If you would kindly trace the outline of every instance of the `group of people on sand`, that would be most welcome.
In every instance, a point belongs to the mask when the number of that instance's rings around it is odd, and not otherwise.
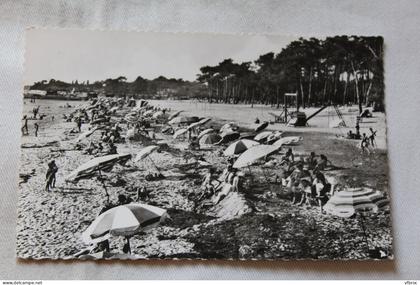
[[[281,185],[291,193],[291,200],[293,204],[302,205],[304,204],[310,206],[313,202],[319,206],[322,213],[323,211],[323,206],[328,200],[333,193],[333,187],[327,180],[322,171],[331,168],[332,164],[324,154],[319,155],[319,160],[317,155],[312,151],[309,156],[296,160],[291,147],[281,159],[281,164],[284,171]]]
[[[242,183],[243,173],[232,167],[231,162],[223,171],[218,177],[215,176],[215,172],[213,168],[209,168],[202,181],[201,185],[200,192],[197,198],[197,202],[205,200],[210,200],[213,205],[217,204],[221,201],[231,192],[237,192],[241,191]]]

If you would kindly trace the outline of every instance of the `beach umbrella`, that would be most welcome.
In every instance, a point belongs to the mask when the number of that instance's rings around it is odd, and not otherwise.
[[[67,181],[77,181],[85,178],[89,178],[94,175],[96,171],[107,170],[117,163],[123,164],[131,158],[131,154],[114,154],[112,155],[108,155],[95,158],[83,164],[69,174],[65,179]]]
[[[280,147],[283,145],[294,145],[299,143],[299,141],[303,140],[303,137],[293,136],[287,136],[289,137],[285,137],[281,138],[275,142],[274,141],[273,146]]]
[[[173,137],[175,139],[179,136],[186,133],[188,130],[189,129],[183,128],[181,129],[179,129],[174,132]]]
[[[242,153],[248,149],[254,146],[259,145],[259,143],[255,141],[246,139],[243,139],[231,144],[224,152],[225,157],[226,156],[230,156],[235,155]]]
[[[145,204],[135,203],[115,207],[108,210],[103,213],[96,218],[81,235],[82,241],[87,244],[96,243],[108,239],[110,235],[115,236],[125,236],[129,246],[129,238],[137,233],[146,231],[157,226],[167,218],[169,217],[166,210],[158,207]]]
[[[200,133],[197,138],[199,139],[205,135],[211,133],[215,132],[215,130],[211,128],[207,129],[206,129],[201,132]]]
[[[194,117],[178,116],[180,117],[176,117],[169,121],[168,124],[186,124],[193,123],[199,121],[198,117]]]
[[[65,179],[66,182],[76,182],[82,179],[90,178],[97,173],[99,177],[106,194],[109,203],[109,194],[106,187],[104,180],[102,179],[102,175],[101,170],[109,170],[117,163],[123,164],[131,158],[131,154],[114,154],[95,158],[85,163],[69,174]]]
[[[153,152],[157,150],[160,147],[153,145],[151,145],[144,148],[139,152],[137,154],[135,158],[135,162],[136,162],[143,159],[148,156]]]
[[[153,114],[155,112],[153,110],[149,110],[145,112],[144,111],[143,116],[148,116]]]
[[[211,133],[203,135],[200,139],[199,142],[200,145],[213,145],[218,142],[219,142],[221,138],[218,134]]]
[[[230,130],[230,131],[223,132],[220,136],[221,136],[221,140],[217,143],[220,143],[218,144],[225,143],[236,140],[237,139],[240,137],[240,134],[241,133]]]
[[[235,168],[239,168],[246,167],[251,165],[257,160],[268,155],[273,153],[273,152],[277,151],[277,147],[275,147],[271,145],[257,145],[255,146],[250,148],[240,155],[238,159],[236,161],[233,166]]]
[[[369,188],[363,187],[361,188],[349,188],[342,191],[339,191],[334,194],[325,205],[324,208],[328,213],[341,217],[349,217],[357,213],[377,213],[381,209],[382,209],[389,204],[389,202],[380,191],[376,191]]]
[[[120,108],[117,106],[113,107],[108,111],[113,112],[115,112]]]
[[[163,116],[164,115],[163,111],[156,111],[158,112],[154,113],[152,117],[156,119]]]
[[[271,134],[271,135],[267,137],[266,142],[269,144],[280,139],[283,133],[284,132],[278,131],[276,131]]]
[[[152,145],[144,148],[139,152],[138,152],[136,156],[135,161],[136,162],[145,158],[148,157],[149,159],[160,174],[160,171],[158,167],[155,163],[149,156],[150,154],[160,148],[159,147],[159,146]]]
[[[171,120],[176,117],[182,112],[185,112],[182,110],[180,111],[178,111],[172,114],[168,117],[168,120]]]
[[[78,142],[79,142],[84,139],[92,135],[95,131],[99,129],[99,127],[94,127],[94,128],[79,135],[77,139],[75,140]]]
[[[265,140],[274,132],[269,131],[265,131],[263,132],[262,132],[258,134],[254,137],[254,140],[260,142]]]
[[[270,124],[267,122],[265,122],[260,124],[253,130],[256,132],[258,132],[263,130]]]
[[[240,139],[252,139],[254,138],[256,134],[252,132],[245,132],[240,134]]]
[[[364,222],[365,216],[364,214],[371,213],[375,213],[386,208],[389,204],[389,200],[385,197],[383,193],[366,187],[362,187],[358,188],[348,188],[342,191],[335,192],[334,194],[325,205],[324,208],[326,212],[343,218],[348,218],[359,213],[361,226],[368,252],[369,250],[369,246],[368,239]]]
[[[231,123],[228,123],[222,126],[219,131],[221,133],[225,132],[229,130],[233,130],[232,131],[239,129],[239,126],[233,122],[229,122]]]
[[[201,125],[203,125],[210,121],[212,119],[208,118],[203,118],[205,119],[201,119],[200,121],[190,124],[187,129],[191,129],[195,127],[197,127]]]

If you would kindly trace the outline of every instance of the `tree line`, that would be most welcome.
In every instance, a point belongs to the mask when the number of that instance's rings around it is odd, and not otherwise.
[[[127,77],[122,76],[99,81],[91,82],[88,81],[78,82],[78,80],[72,81],[71,83],[53,79],[48,81],[44,80],[37,82],[30,86],[30,89],[39,90],[44,90],[51,94],[55,94],[59,91],[63,91],[70,92],[74,90],[78,92],[90,92],[101,93],[111,97],[128,97],[143,98],[145,99],[159,97],[165,98],[169,97],[178,98],[186,98],[184,99],[199,97],[205,90],[205,86],[198,82],[193,82],[185,81],[182,79],[168,78],[161,76],[151,80],[139,76],[132,82],[127,81]]]
[[[196,79],[207,87],[205,98],[208,102],[239,103],[252,104],[256,103],[269,104],[279,107],[284,101],[284,94],[290,92],[297,92],[297,104],[302,107],[311,106],[322,106],[328,104],[358,104],[360,113],[363,105],[374,105],[379,110],[384,110],[383,43],[383,37],[338,36],[334,37],[328,37],[323,40],[312,38],[307,39],[301,38],[290,43],[278,53],[271,52],[260,56],[253,62],[236,63],[231,59],[226,59],[215,66],[202,66]]]

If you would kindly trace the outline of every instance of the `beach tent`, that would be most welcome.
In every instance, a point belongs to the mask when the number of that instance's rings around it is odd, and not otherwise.
[[[303,137],[293,136],[287,136],[289,137],[285,137],[281,138],[275,142],[274,141],[273,146],[276,146],[280,148],[281,146],[286,145],[295,145],[299,143],[299,142],[303,140]]]
[[[265,131],[263,132],[262,132],[256,135],[254,138],[255,141],[261,142],[265,140],[271,135],[274,133],[271,131]]]
[[[264,130],[269,124],[268,122],[264,122],[264,123],[258,125],[254,130],[256,132],[258,132]]]
[[[224,152],[225,157],[226,156],[230,156],[235,155],[242,153],[248,149],[254,146],[259,145],[259,143],[255,141],[246,139],[243,139],[231,144]]]
[[[96,243],[108,239],[110,235],[115,236],[125,236],[129,245],[129,237],[142,231],[143,232],[157,226],[167,218],[169,217],[166,210],[158,207],[145,204],[133,203],[112,208],[99,215],[88,227],[81,235],[82,241],[87,244]]]
[[[199,139],[205,135],[206,134],[212,133],[216,131],[215,130],[211,128],[207,129],[206,129],[201,132],[200,133],[197,138]]]
[[[221,138],[218,134],[210,133],[208,134],[206,134],[200,138],[199,143],[201,145],[213,145],[218,142],[219,142]]]
[[[80,166],[75,170],[70,173],[65,179],[67,181],[77,181],[85,178],[89,178],[95,175],[96,171],[107,170],[117,163],[124,163],[131,158],[131,154],[113,154],[95,158],[87,162]]]
[[[239,168],[246,167],[252,165],[256,161],[261,158],[271,154],[278,150],[278,148],[274,146],[270,145],[257,145],[255,146],[250,148],[240,155],[238,159],[236,161],[233,166],[235,168]]]

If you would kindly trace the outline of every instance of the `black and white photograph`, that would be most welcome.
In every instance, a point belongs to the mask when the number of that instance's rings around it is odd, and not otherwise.
[[[384,67],[385,39],[379,35],[335,35],[307,37],[296,36],[207,34],[203,33],[169,33],[30,28],[26,30],[25,45],[24,80],[22,87],[21,146],[17,214],[17,257],[25,259],[190,259],[257,260],[388,260],[394,258],[391,219],[385,104]]]

